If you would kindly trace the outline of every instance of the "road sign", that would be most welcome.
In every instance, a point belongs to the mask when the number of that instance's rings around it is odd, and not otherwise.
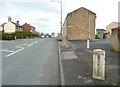
[[[105,51],[100,49],[95,49],[93,55],[93,78],[103,80],[105,80]]]

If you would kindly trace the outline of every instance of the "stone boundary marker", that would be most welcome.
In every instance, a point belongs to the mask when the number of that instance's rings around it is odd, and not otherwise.
[[[100,49],[95,49],[93,53],[93,78],[101,80],[105,80],[105,51]]]

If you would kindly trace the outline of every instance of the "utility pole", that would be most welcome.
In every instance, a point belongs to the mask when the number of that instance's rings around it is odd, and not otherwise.
[[[60,30],[61,28],[60,33],[61,40],[63,36],[62,34],[63,32],[62,27],[62,1],[56,0],[51,0],[51,2],[59,2],[61,4],[60,9],[61,7],[61,13],[60,11],[61,16],[60,19],[61,17],[60,22]]]

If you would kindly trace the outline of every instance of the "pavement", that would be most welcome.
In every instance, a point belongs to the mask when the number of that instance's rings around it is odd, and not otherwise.
[[[118,58],[120,54],[120,53],[112,51],[111,52],[110,45],[110,40],[106,39],[102,40],[100,40],[90,41],[90,49],[86,49],[87,43],[86,45],[86,41],[70,41],[69,46],[67,47],[63,46],[61,41],[59,41],[59,55],[61,76],[61,84],[62,86],[69,85],[105,85],[114,87],[120,86],[120,79],[118,78],[120,73],[118,71],[120,68],[120,66],[118,64]],[[105,50],[105,80],[101,80],[95,79],[92,77],[93,57],[93,50],[96,49],[100,49]]]

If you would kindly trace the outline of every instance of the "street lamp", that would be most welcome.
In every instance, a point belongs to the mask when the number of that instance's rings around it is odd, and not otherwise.
[[[61,5],[61,21],[60,21],[61,33],[60,34],[62,39],[62,31],[63,33],[62,26],[62,1],[56,0],[51,0],[51,2],[59,2]]]

